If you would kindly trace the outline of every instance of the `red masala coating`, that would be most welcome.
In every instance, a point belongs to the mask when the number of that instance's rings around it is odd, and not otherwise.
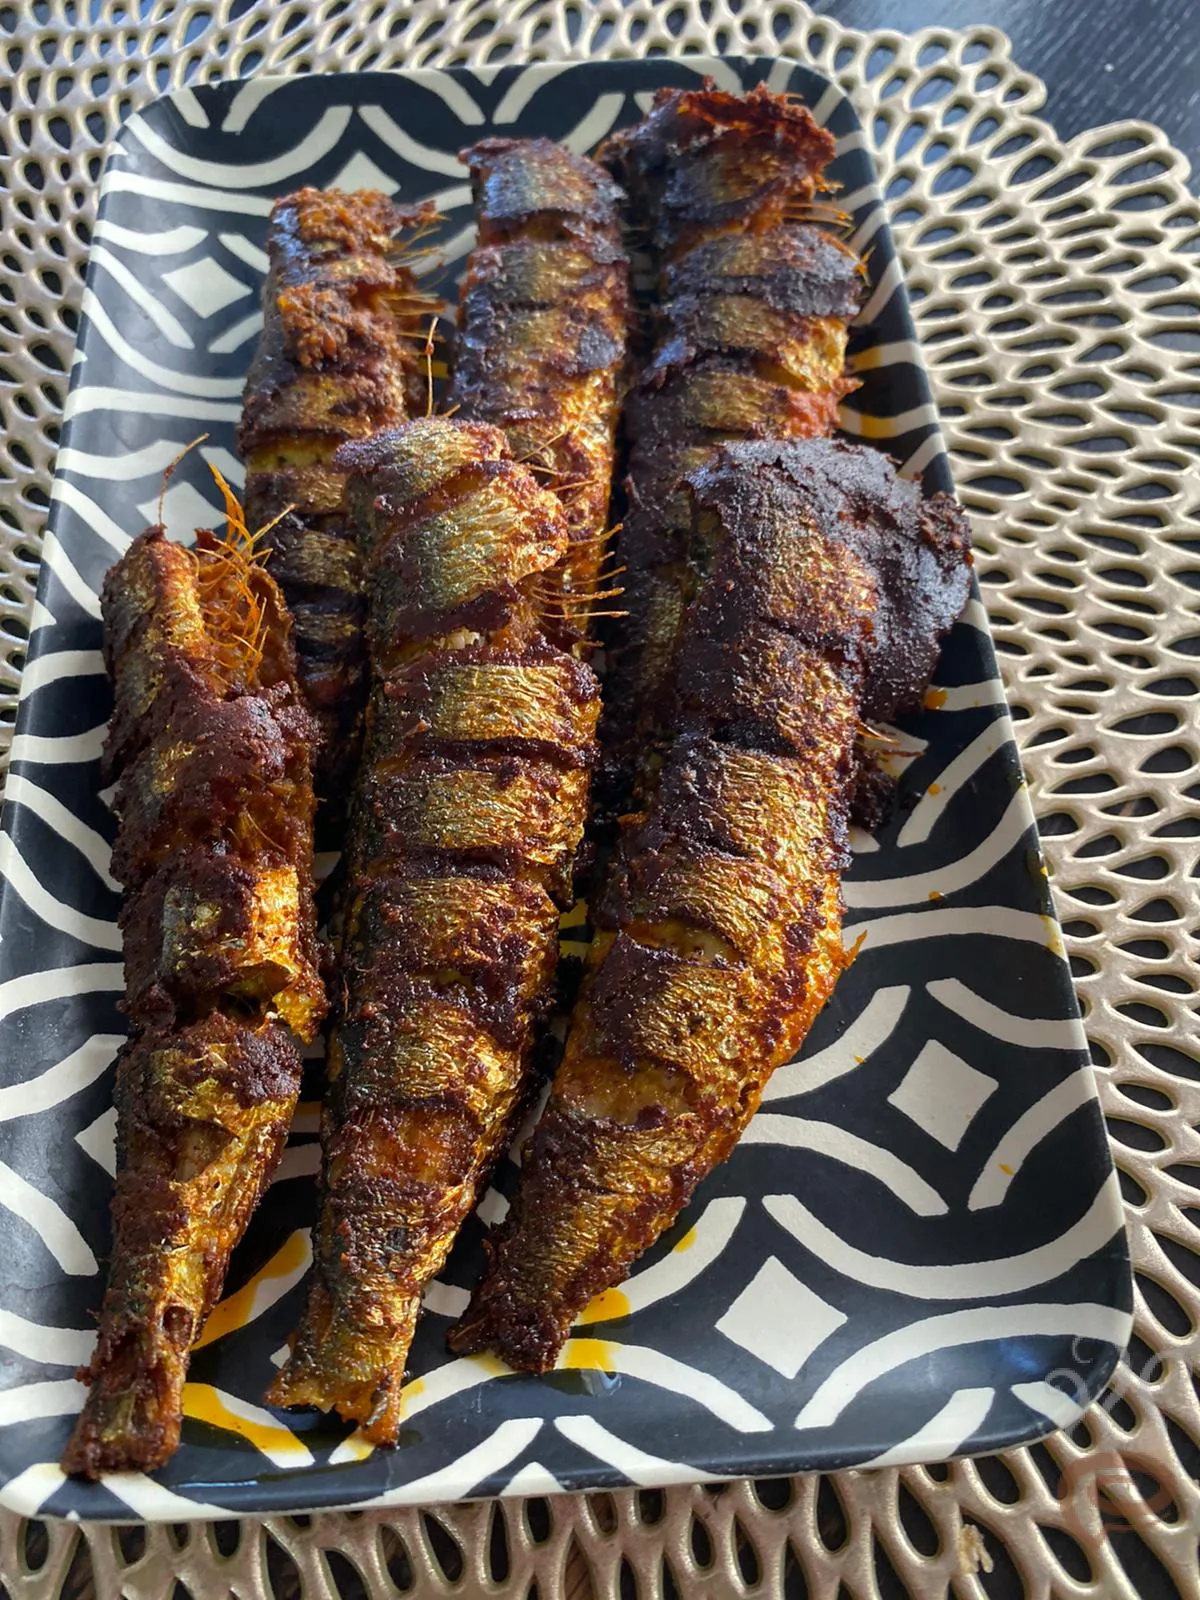
[[[724,526],[737,528],[741,558],[733,581],[741,596],[772,586],[782,559],[778,531],[801,519],[812,522],[868,566],[876,577],[877,601],[872,617],[862,704],[865,716],[885,720],[918,706],[936,663],[940,641],[967,603],[971,562],[969,523],[957,501],[942,492],[926,497],[917,482],[901,478],[883,453],[837,440],[741,442],[727,447],[712,464],[693,475],[689,487],[693,503]],[[819,642],[827,654],[837,647],[833,636]]]
[[[282,1151],[300,1082],[301,1058],[287,1027],[311,1040],[323,1015],[312,898],[312,749],[317,730],[299,694],[287,615],[274,581],[237,546],[202,533],[193,551],[169,542],[156,527],[139,536],[106,577],[102,596],[106,661],[114,683],[115,708],[104,755],[120,822],[112,869],[127,891],[121,914],[130,1038],[117,1061],[118,1130],[113,1252],[95,1355],[80,1376],[91,1389],[63,1462],[66,1471],[93,1477],[105,1471],[150,1470],[162,1464],[178,1444],[189,1352],[221,1290],[229,1258]]]
[[[821,185],[821,172],[833,158],[836,146],[832,134],[816,125],[807,109],[759,84],[743,98],[707,87],[697,90],[660,89],[649,113],[642,122],[611,137],[599,153],[627,190],[654,249],[666,256],[680,255],[717,233],[767,232],[787,220],[798,200],[810,200]]]
[[[653,350],[623,409],[624,430],[629,443],[626,507],[618,550],[625,573],[624,619],[614,626],[609,643],[600,803],[614,815],[628,807],[639,764],[656,746],[656,726],[681,613],[694,588],[691,516],[681,481],[725,440],[826,435],[835,428],[839,401],[856,385],[843,373],[847,330],[862,301],[861,265],[833,234],[811,222],[809,208],[835,144],[805,109],[760,87],[742,98],[714,90],[663,90],[645,121],[610,138],[600,154],[629,192],[634,227],[650,244],[658,275]]]
[[[405,242],[433,216],[432,206],[400,207],[380,193],[303,189],[274,203],[268,234],[270,268],[263,293],[264,327],[245,389],[239,448],[246,462],[246,505],[250,528],[260,528],[280,517],[268,536],[272,571],[293,614],[300,681],[323,734],[318,769],[318,789],[334,814],[340,809],[356,752],[365,686],[361,574],[352,526],[342,507],[344,476],[331,465],[338,445],[400,422],[425,403],[421,349],[436,302],[418,292],[414,273],[403,261]]]
[[[642,1251],[673,1221],[702,1178],[729,1153],[752,1116],[771,1071],[794,1054],[844,966],[841,890],[860,721],[867,708],[886,717],[922,693],[942,638],[966,600],[970,561],[965,518],[948,496],[925,500],[875,451],[822,440],[727,445],[691,476],[696,591],[674,639],[662,763],[646,776],[645,805],[625,818],[596,920],[599,929],[551,1097],[526,1151],[517,1199],[492,1244],[490,1268],[450,1341],[460,1354],[493,1349],[514,1367],[541,1372],[554,1365],[574,1320],[594,1294],[621,1281]]]
[[[232,1245],[239,1239],[283,1149],[301,1078],[300,1052],[286,1030],[270,1021],[247,1027],[216,1012],[187,1029],[135,1035],[122,1051],[117,1064],[118,1170],[113,1202],[114,1246],[96,1351],[79,1378],[91,1386],[88,1401],[63,1460],[64,1471],[91,1477],[110,1471],[151,1470],[166,1461],[178,1444],[190,1350],[220,1292]]]
[[[363,767],[347,847],[348,885],[339,1008],[329,1054],[329,1091],[323,1114],[321,1204],[306,1313],[269,1398],[280,1405],[315,1405],[356,1421],[376,1444],[396,1443],[407,1354],[424,1290],[440,1268],[528,1100],[532,1049],[552,989],[560,908],[570,900],[573,862],[584,826],[599,700],[595,676],[546,621],[546,604],[569,551],[568,522],[558,499],[510,459],[504,437],[494,426],[428,418],[345,449],[335,464],[350,475],[350,501],[359,520],[367,594],[372,683]]]
[[[629,262],[622,248],[618,207],[623,194],[602,167],[548,140],[487,139],[461,154],[471,172],[480,242],[470,255],[458,315],[458,338],[451,399],[463,418],[491,423],[505,430],[513,454],[558,494],[565,509],[572,549],[556,578],[561,591],[559,632],[567,643],[586,634],[604,549],[620,399],[624,384],[630,303]]]

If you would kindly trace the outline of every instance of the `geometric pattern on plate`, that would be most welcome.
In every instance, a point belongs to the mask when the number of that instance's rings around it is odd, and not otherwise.
[[[894,1091],[886,1099],[951,1152],[957,1150],[972,1120],[985,1101],[999,1086],[996,1079],[975,1069],[936,1040],[929,1040]]]
[[[36,1338],[8,1365],[0,1434],[8,1504],[98,1516],[179,1519],[181,1504],[249,1514],[305,1504],[399,1503],[503,1491],[533,1464],[564,1488],[845,1466],[910,1447],[930,1457],[997,1447],[1052,1425],[1015,1392],[1032,1357],[1047,1372],[1086,1350],[1079,1405],[1104,1382],[1130,1325],[1121,1215],[1093,1092],[1072,1096],[1088,1061],[982,608],[976,599],[946,643],[935,693],[907,724],[912,831],[899,812],[849,873],[847,937],[866,941],[795,1065],[784,1068],[742,1145],[622,1287],[589,1309],[548,1380],[504,1379],[484,1362],[446,1359],[443,1334],[481,1262],[481,1228],[469,1222],[418,1329],[402,1451],[368,1452],[320,1419],[268,1413],[260,1400],[300,1301],[298,1285],[274,1298],[288,1239],[312,1220],[312,1177],[303,1169],[272,1184],[233,1267],[219,1336],[196,1351],[183,1447],[154,1483],[81,1486],[53,1476],[75,1389]],[[99,233],[116,271],[94,267],[52,514],[10,789],[7,888],[0,910],[0,1055],[42,1109],[0,1127],[0,1201],[14,1209],[8,1313],[63,1335],[86,1332],[107,1244],[107,1177],[74,1141],[104,1111],[109,1088],[88,1041],[119,1033],[116,895],[104,876],[112,821],[97,794],[96,760],[108,703],[97,653],[96,588],[172,459],[200,431],[210,436],[175,475],[202,494],[208,457],[236,481],[232,442],[263,267],[264,224],[272,193],[329,180],[359,154],[392,176],[401,203],[437,194],[448,219],[437,244],[448,285],[470,247],[469,200],[454,154],[489,132],[550,134],[581,150],[640,114],[639,98],[661,83],[695,84],[705,63],[661,59],[401,77],[366,74],[215,86],[131,117],[110,163]],[[859,247],[871,246],[867,309],[851,353],[863,386],[842,414],[847,432],[885,445],[908,470],[948,488],[946,458],[865,143],[849,101],[823,79],[789,62],[723,62],[709,67],[723,87],[763,81],[802,93],[840,140],[836,168]],[[769,1256],[844,1318],[787,1383],[769,1363],[750,1359],[716,1327]],[[889,1104],[920,1041],[933,1040],[997,1084],[951,1152]],[[251,291],[205,318],[188,311],[162,275],[207,257]],[[971,1206],[974,1186],[1016,1126],[1031,1132],[999,1202]],[[989,1309],[990,1263],[1003,1263],[1002,1319]],[[977,1418],[951,1396],[993,1391]],[[505,1162],[496,1186],[510,1193],[517,1169]],[[93,1073],[72,1092],[74,1060]],[[189,345],[163,335],[173,318]]]
[[[715,1325],[718,1331],[791,1381],[822,1342],[847,1320],[844,1313],[823,1301],[814,1291],[795,1277],[774,1255],[769,1257]],[[772,1315],[764,1317],[764,1307],[769,1307]]]

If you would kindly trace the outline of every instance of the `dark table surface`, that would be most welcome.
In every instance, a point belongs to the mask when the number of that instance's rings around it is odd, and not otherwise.
[[[1133,118],[1154,122],[1192,163],[1191,188],[1200,192],[1200,0],[808,0],[814,10],[853,28],[912,32],[931,25],[960,29],[981,23],[998,27],[1010,36],[1014,61],[1046,83],[1047,100],[1043,115],[1065,139],[1110,122]]]

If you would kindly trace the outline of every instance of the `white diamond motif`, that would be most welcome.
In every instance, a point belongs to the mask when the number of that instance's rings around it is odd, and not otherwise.
[[[110,1108],[88,1126],[75,1135],[75,1142],[111,1176],[115,1174],[116,1166],[115,1146],[117,1114],[115,1108]]]
[[[795,1277],[777,1258],[771,1255],[715,1326],[719,1332],[791,1381],[816,1349],[848,1319]]]
[[[163,275],[163,279],[189,306],[200,318],[207,318],[236,301],[251,294],[251,290],[209,256],[184,266]]]
[[[977,1070],[935,1040],[927,1042],[895,1091],[888,1097],[888,1101],[922,1129],[949,1150],[956,1150],[975,1115],[998,1086],[997,1080]]]
[[[511,1477],[505,1490],[506,1494],[530,1496],[538,1496],[562,1493],[564,1488],[553,1475],[538,1461],[529,1462]]]
[[[171,484],[163,498],[162,508],[164,526],[169,537],[180,543],[192,545],[197,529],[218,528],[224,523],[224,514],[187,481]],[[156,498],[139,504],[137,509],[145,524],[154,524],[158,518],[158,502]]]
[[[329,186],[346,192],[360,189],[377,190],[391,197],[400,185],[381,170],[372,159],[361,152],[357,152],[333,179]]]

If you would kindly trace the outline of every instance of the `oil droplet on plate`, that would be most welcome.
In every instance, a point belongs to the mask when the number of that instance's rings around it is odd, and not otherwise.
[[[183,1413],[187,1417],[236,1434],[278,1462],[282,1456],[295,1455],[297,1464],[311,1462],[311,1453],[292,1431],[282,1424],[257,1421],[239,1414],[226,1405],[219,1391],[205,1383],[187,1382],[183,1392]]]
[[[564,1369],[615,1373],[618,1365],[615,1352],[616,1347],[608,1341],[592,1338],[573,1338],[568,1340],[560,1358],[559,1366]]]
[[[578,1320],[583,1324],[612,1320],[630,1315],[631,1309],[628,1297],[619,1289],[607,1289],[595,1296],[584,1310]]]

